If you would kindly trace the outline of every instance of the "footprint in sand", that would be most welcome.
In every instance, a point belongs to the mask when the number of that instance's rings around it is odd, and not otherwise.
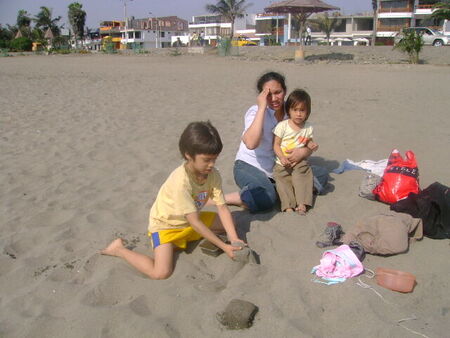
[[[144,317],[151,315],[151,312],[147,304],[148,304],[147,298],[143,295],[141,295],[130,302],[129,306],[132,311],[139,316]]]
[[[27,226],[28,228],[43,227],[60,225],[67,222],[72,219],[73,219],[77,212],[73,210],[48,210],[43,212],[42,212],[35,216],[32,220]]]

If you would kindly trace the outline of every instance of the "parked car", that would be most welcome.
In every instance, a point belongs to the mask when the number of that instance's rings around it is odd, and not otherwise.
[[[394,37],[394,43],[396,44],[401,41],[404,35],[404,32],[410,32],[414,31],[421,36],[424,42],[424,45],[443,46],[449,44],[449,38],[438,31],[430,28],[424,27],[408,27],[410,28],[405,28]]]
[[[232,46],[238,47],[243,46],[257,46],[257,43],[248,39],[248,38],[244,36],[240,36],[236,38],[233,38],[232,42]]]

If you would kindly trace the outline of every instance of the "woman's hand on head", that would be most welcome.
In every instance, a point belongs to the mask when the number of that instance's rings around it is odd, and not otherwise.
[[[261,91],[257,97],[257,102],[258,108],[263,109],[265,110],[267,106],[268,95],[270,95],[270,89],[266,87]]]

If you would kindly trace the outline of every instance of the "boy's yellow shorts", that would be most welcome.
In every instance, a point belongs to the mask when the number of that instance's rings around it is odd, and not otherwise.
[[[150,231],[148,234],[151,239],[153,248],[154,249],[162,244],[170,243],[174,244],[177,248],[182,249],[186,249],[187,245],[187,242],[198,240],[203,237],[195,231],[191,226],[187,226],[189,227],[178,229],[171,229],[161,230],[151,233]],[[200,220],[209,228],[212,226],[217,215],[215,212],[200,212]]]

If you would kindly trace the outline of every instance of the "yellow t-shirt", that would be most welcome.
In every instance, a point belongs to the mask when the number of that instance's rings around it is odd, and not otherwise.
[[[218,170],[214,168],[207,178],[205,183],[199,185],[185,168],[184,164],[173,171],[161,187],[159,191],[156,199],[150,210],[148,231],[155,232],[159,230],[178,228],[184,228],[190,225],[185,216],[187,214],[200,211],[210,197],[217,205],[224,205],[225,201],[222,190],[221,178]]]
[[[291,150],[297,148],[305,147],[313,138],[313,127],[309,122],[305,122],[304,127],[297,131],[291,128],[288,122],[290,120],[283,120],[277,124],[273,131],[275,135],[281,138],[281,149],[284,155],[287,155],[286,150]],[[277,164],[282,165],[278,157],[277,156],[276,161]]]

